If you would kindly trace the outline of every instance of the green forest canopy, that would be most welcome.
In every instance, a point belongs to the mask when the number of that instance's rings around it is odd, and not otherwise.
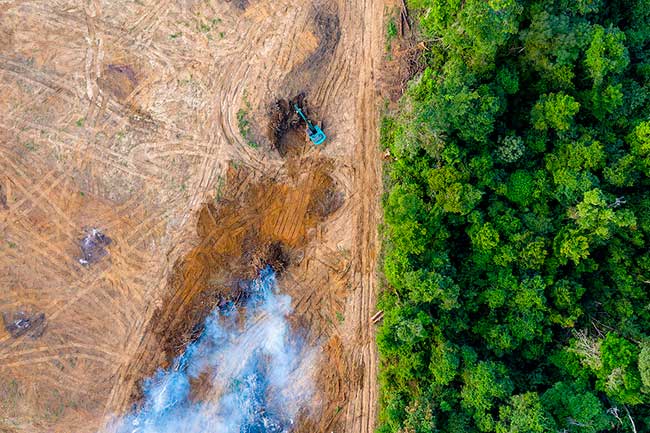
[[[650,223],[650,0],[625,1],[583,0],[528,1],[506,0],[410,0],[408,4],[419,21],[420,37],[426,42],[426,69],[412,81],[397,111],[383,119],[382,143],[393,157],[386,170],[384,275],[388,283],[379,302],[386,315],[379,331],[381,402],[379,433],[564,432],[650,432]]]

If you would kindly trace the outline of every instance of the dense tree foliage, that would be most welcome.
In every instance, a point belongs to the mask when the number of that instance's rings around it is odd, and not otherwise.
[[[382,142],[392,155],[386,178],[384,274],[388,283],[379,303],[386,313],[377,338],[381,357],[381,433],[482,432],[513,433],[650,432],[650,219],[650,0],[409,0],[409,6],[418,16],[422,39],[427,43],[426,69],[413,79],[396,112],[383,120]]]

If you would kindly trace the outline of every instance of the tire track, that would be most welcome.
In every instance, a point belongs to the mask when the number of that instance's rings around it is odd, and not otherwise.
[[[362,166],[362,170],[357,170],[359,190],[364,192],[360,200],[353,255],[356,259],[354,272],[357,283],[356,298],[352,306],[362,350],[355,362],[364,367],[363,385],[353,393],[352,410],[348,410],[345,422],[345,431],[369,433],[373,432],[376,419],[378,397],[377,388],[377,358],[374,329],[370,321],[376,301],[376,287],[375,276],[376,254],[379,248],[377,228],[380,221],[380,212],[378,207],[381,190],[381,169],[378,145],[378,124],[377,97],[375,93],[374,76],[379,72],[374,68],[373,59],[382,59],[383,20],[384,6],[382,1],[362,0],[357,3],[365,31],[362,32],[360,76],[361,82],[357,98],[355,123],[358,134],[355,149],[355,158]]]
[[[367,323],[374,307],[374,256],[377,245],[375,234],[379,177],[372,145],[376,139],[374,102],[372,57],[381,49],[383,1],[318,0],[314,6],[309,1],[257,0],[241,13],[226,2],[198,2],[190,9],[167,0],[148,2],[142,6],[126,3],[117,6],[93,0],[84,7],[75,2],[27,3],[23,9],[11,9],[14,16],[37,17],[63,39],[51,43],[54,53],[65,53],[73,68],[59,67],[58,72],[37,65],[21,65],[0,55],[0,83],[12,97],[25,97],[9,87],[16,84],[36,89],[34,102],[57,105],[65,114],[34,122],[31,111],[38,104],[28,103],[9,111],[0,110],[8,135],[23,130],[40,148],[24,163],[47,168],[40,173],[31,166],[0,164],[17,173],[16,199],[3,226],[17,231],[26,248],[0,261],[0,266],[19,265],[21,254],[34,254],[44,278],[53,282],[42,294],[53,329],[41,342],[52,345],[48,352],[21,340],[11,343],[19,355],[10,359],[10,368],[34,380],[66,390],[91,382],[88,375],[96,373],[96,389],[105,415],[126,406],[152,343],[150,336],[143,335],[156,312],[172,263],[192,244],[191,216],[213,191],[231,161],[252,169],[251,182],[256,172],[277,173],[284,162],[266,149],[252,149],[241,136],[237,118],[245,90],[252,106],[251,119],[263,125],[266,105],[286,92],[287,73],[308,57],[313,43],[304,39],[314,32],[314,7],[336,6],[343,31],[338,47],[316,76],[318,82],[309,98],[334,132],[329,147],[308,151],[310,159],[322,155],[337,158],[335,180],[346,193],[346,203],[327,224],[333,227],[317,229],[317,245],[310,246],[303,265],[304,278],[292,280],[289,291],[302,293],[295,306],[311,321],[322,324],[321,337],[344,335],[343,350],[357,354],[341,368],[364,369],[363,381],[350,395],[350,405],[341,412],[347,432],[371,433],[374,422],[375,372],[374,334]],[[115,241],[105,267],[85,269],[67,263],[65,243],[74,243],[80,221],[58,199],[37,208],[33,205],[69,189],[110,197],[113,189],[123,188],[112,178],[137,187],[114,202],[114,209],[90,212],[83,217],[96,219]],[[124,103],[99,87],[104,59],[143,59],[142,79]],[[297,195],[294,211],[277,213],[272,229],[291,239],[300,235],[296,222],[308,206],[309,197]],[[35,235],[24,217],[32,212],[54,216],[52,234]],[[193,28],[197,11],[224,20],[211,39]],[[57,372],[51,364],[61,360],[78,363],[73,375]],[[196,96],[176,81],[188,76],[197,82]],[[17,288],[7,298],[9,306],[16,296],[35,296],[39,293]],[[49,153],[77,156],[76,161],[52,162]],[[338,243],[355,246],[347,259],[338,253]],[[335,417],[318,424],[330,432],[339,428]],[[74,128],[75,114],[86,110],[86,125]],[[243,229],[240,222],[225,221],[233,237]],[[75,354],[72,344],[84,345],[85,358]],[[345,323],[339,323],[333,315],[345,308]],[[348,388],[345,378],[338,382],[337,396]],[[350,292],[346,287],[350,277],[359,289]],[[224,234],[213,233],[215,242],[228,241]],[[34,33],[29,33],[35,44],[46,40]],[[117,132],[127,130],[125,140],[115,140]],[[108,323],[115,323],[111,332],[100,332]],[[186,194],[177,190],[180,182],[190,191]],[[95,346],[115,355],[91,350]],[[53,428],[76,433],[75,428]],[[16,114],[10,122],[4,114]]]

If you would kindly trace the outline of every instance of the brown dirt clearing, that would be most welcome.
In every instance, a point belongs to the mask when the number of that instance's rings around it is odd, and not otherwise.
[[[345,0],[250,0],[36,1],[31,0],[0,4],[0,182],[0,334],[0,432],[92,433],[138,401],[141,380],[168,362],[198,333],[197,325],[215,304],[238,297],[238,280],[251,277],[267,262],[282,270],[278,286],[293,299],[292,323],[322,348],[314,409],[295,426],[298,432],[372,432],[375,420],[377,359],[370,317],[374,314],[381,167],[377,136],[378,104],[377,83],[384,54],[384,2]],[[317,149],[307,141],[303,125],[290,118],[280,134],[275,134],[274,104],[304,92],[309,114],[323,125],[329,140]],[[91,248],[80,246],[91,235]]]

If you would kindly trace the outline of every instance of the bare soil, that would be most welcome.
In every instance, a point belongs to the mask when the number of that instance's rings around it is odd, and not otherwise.
[[[375,421],[377,361],[371,317],[374,313],[381,167],[377,136],[379,74],[384,54],[384,2],[347,0],[250,0],[36,1],[6,1],[0,5],[0,310],[7,318],[0,330],[0,432],[92,433],[138,402],[141,380],[170,362],[198,332],[202,319],[215,304],[243,296],[238,283],[269,263],[281,271],[278,285],[293,298],[293,324],[322,350],[316,370],[319,391],[295,428],[299,432],[372,432]],[[324,147],[311,146],[299,121],[288,119],[278,134],[273,107],[302,93],[310,115],[322,125],[329,137]],[[85,265],[83,243],[93,228],[109,239]],[[34,321],[33,332],[11,332],[24,318]],[[244,138],[240,130],[242,115],[251,127]]]

